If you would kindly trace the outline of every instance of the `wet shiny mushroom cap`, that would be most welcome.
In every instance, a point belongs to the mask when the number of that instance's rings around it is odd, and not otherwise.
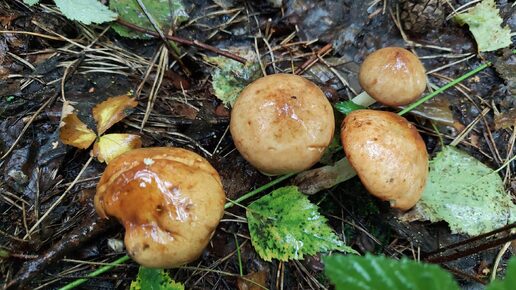
[[[129,255],[137,262],[145,267],[164,268],[176,267],[196,260],[208,243],[224,212],[225,195],[220,178],[216,170],[203,158],[195,153],[181,148],[159,147],[137,149],[124,153],[110,162],[99,181],[95,198],[95,206],[98,213],[102,218],[115,217],[124,225],[126,231],[124,241]]]
[[[426,87],[426,76],[424,66],[414,54],[404,48],[394,47],[387,47],[378,50],[367,56],[360,68],[359,77],[360,84],[367,93],[377,101],[383,104],[391,106],[396,106],[405,105],[417,100],[424,91]]]
[[[297,172],[307,169],[319,161],[332,139],[334,131],[334,118],[332,106],[318,86],[302,77],[288,74],[275,74],[258,79],[246,87],[241,93],[232,109],[230,126],[230,130],[237,149],[248,162],[265,174],[276,175]]]
[[[389,201],[392,207],[403,210],[407,210],[414,206],[420,198],[425,186],[428,174],[428,157],[425,144],[415,127],[404,118],[390,112],[371,110],[359,110],[351,112],[345,119],[341,131],[341,137],[346,156],[362,182],[369,192],[382,200]]]

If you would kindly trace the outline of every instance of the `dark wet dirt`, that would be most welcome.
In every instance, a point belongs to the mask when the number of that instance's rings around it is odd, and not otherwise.
[[[102,262],[112,261],[123,254],[108,245],[123,239],[123,228],[117,224],[100,221],[92,209],[91,198],[105,165],[93,161],[63,200],[28,237],[27,232],[62,194],[82,169],[89,157],[89,151],[75,149],[60,142],[58,131],[62,106],[61,87],[63,75],[68,71],[64,89],[67,100],[77,102],[80,119],[94,129],[94,123],[90,111],[93,106],[108,97],[138,90],[150,60],[162,43],[158,40],[125,40],[109,30],[99,39],[94,48],[104,49],[107,54],[82,50],[69,42],[24,34],[0,33],[0,155],[7,155],[0,160],[0,247],[10,253],[10,257],[0,260],[0,284],[19,282],[29,289],[56,289],[93,271],[95,266],[75,262],[79,260]],[[438,87],[488,60],[496,64],[440,95],[407,117],[417,125],[432,156],[441,146],[435,127],[447,145],[487,107],[488,112],[458,146],[492,168],[498,168],[514,154],[514,126],[515,58],[508,49],[477,56],[474,40],[468,30],[448,20],[439,25],[429,25],[424,33],[407,31],[407,43],[394,23],[397,3],[402,7],[403,1],[388,1],[384,14],[382,0],[373,6],[367,1],[324,1],[284,0],[282,8],[276,8],[264,1],[260,5],[243,1],[195,1],[186,1],[192,19],[226,8],[223,13],[201,18],[194,23],[177,29],[176,35],[205,42],[219,48],[242,47],[255,50],[255,39],[268,73],[274,73],[268,48],[262,39],[263,33],[269,33],[268,41],[274,49],[277,72],[287,72],[301,65],[326,44],[331,43],[334,49],[323,58],[351,85],[352,90],[344,85],[326,65],[318,62],[303,74],[323,87],[332,103],[348,99],[361,90],[357,80],[359,67],[366,55],[381,47],[394,45],[412,48],[421,58],[428,72],[473,54],[470,59],[429,74],[429,81]],[[177,146],[190,149],[206,157],[220,173],[228,198],[234,199],[272,180],[254,169],[236,151],[227,128],[229,124],[229,112],[213,94],[210,82],[211,67],[202,60],[202,54],[211,54],[193,47],[181,47],[190,76],[176,64],[167,71],[157,98],[144,129],[139,131],[156,71],[152,72],[142,89],[135,112],[109,131],[140,134],[144,146]],[[465,240],[465,236],[451,234],[445,223],[400,223],[387,205],[371,198],[356,178],[311,197],[336,231],[348,244],[361,253],[370,252],[396,257],[424,255],[446,245]],[[320,254],[295,263],[263,262],[252,248],[246,224],[232,221],[236,216],[245,217],[244,209],[232,207],[200,259],[188,266],[215,270],[235,274],[239,273],[235,239],[240,243],[244,274],[265,271],[269,289],[323,289],[331,286],[323,275]],[[87,31],[60,15],[39,7],[29,9],[17,1],[0,1],[0,30],[25,31],[47,34],[52,31],[87,46],[92,40],[85,33],[101,34],[103,26]],[[465,289],[483,289],[479,281],[487,281],[498,247],[446,263]],[[185,268],[171,270],[172,278],[185,284],[187,289],[237,289],[237,277]],[[86,282],[78,289],[126,289],[137,274],[138,265],[131,262]],[[510,1],[497,1],[506,24],[516,31],[515,8]],[[515,196],[515,164],[511,164],[502,174],[509,192]],[[94,66],[105,68],[103,61],[122,67],[109,73],[88,69]],[[286,46],[280,43],[293,33],[299,45]],[[456,8],[469,1],[447,1]],[[445,16],[452,12],[447,4],[441,7]],[[95,64],[94,57],[108,57]],[[336,153],[332,160],[338,160],[343,154]],[[377,109],[394,110],[376,104]],[[31,117],[45,106],[31,122]]]

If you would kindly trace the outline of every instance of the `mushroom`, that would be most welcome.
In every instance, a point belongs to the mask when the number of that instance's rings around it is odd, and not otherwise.
[[[370,193],[383,200],[389,201],[392,207],[403,210],[407,210],[414,206],[420,198],[425,186],[428,174],[428,156],[425,144],[415,127],[404,118],[391,112],[371,110],[358,110],[350,113],[344,120],[341,130],[341,138],[346,156],[362,182]]]
[[[309,168],[319,161],[332,139],[335,128],[333,110],[331,105],[319,87],[301,76],[286,74],[275,74],[260,78],[249,85],[241,92],[231,112],[230,130],[236,147],[245,159],[262,172],[269,175],[275,175],[298,172]]]
[[[97,212],[102,218],[115,217],[124,225],[126,231],[124,241],[129,255],[137,262],[145,267],[162,268],[176,267],[196,260],[208,243],[224,213],[225,195],[220,178],[216,170],[203,158],[197,154],[181,148],[157,147],[131,150],[113,159],[106,168],[98,184],[95,199],[95,205]]]
[[[424,92],[426,85],[426,76],[424,66],[414,54],[404,48],[396,47],[387,47],[378,50],[367,56],[360,68],[359,77],[359,81],[364,91],[351,100],[355,103],[367,107],[377,101],[385,105],[392,106],[397,106],[406,105],[416,100]]]

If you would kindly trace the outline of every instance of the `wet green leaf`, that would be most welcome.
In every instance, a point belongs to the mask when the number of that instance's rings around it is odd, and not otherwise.
[[[141,0],[148,12],[157,23],[163,31],[167,30],[174,27],[187,20],[189,17],[181,0]],[[121,19],[125,21],[148,30],[155,31],[155,29],[145,13],[143,11],[136,0],[111,0],[109,4],[111,9],[115,11],[119,14]],[[150,38],[150,36],[143,33],[137,32],[126,27],[116,24],[115,23],[112,27],[118,34],[124,37],[143,39]]]
[[[240,93],[248,84],[262,76],[259,63],[255,61],[255,53],[249,53],[244,57],[249,60],[246,65],[226,57],[207,57],[205,60],[217,66],[212,72],[212,85],[216,97],[222,101],[227,106],[232,106]]]
[[[181,284],[174,281],[170,277],[164,270],[160,269],[152,269],[141,266],[139,269],[138,275],[135,281],[131,281],[130,290],[184,290],[184,285]]]
[[[345,101],[343,102],[339,102],[335,104],[335,108],[340,112],[346,115],[352,112],[353,111],[362,109],[366,109],[366,107],[359,105],[351,101]]]
[[[310,202],[306,196],[300,193],[294,185],[280,188],[250,204],[246,212],[252,244],[262,259],[270,262],[273,258],[283,261],[303,259],[303,255],[313,255],[319,252],[324,252],[332,250],[356,253],[352,249],[344,244],[327,224],[327,219],[318,213],[318,207]]]
[[[501,26],[503,21],[499,14],[499,10],[496,8],[495,0],[484,0],[466,13],[460,13],[453,18],[461,25],[467,24],[477,43],[479,51],[492,51],[509,46],[512,43],[511,38],[511,29],[507,26],[503,27]]]
[[[445,146],[430,163],[430,172],[426,188],[418,204],[426,217],[433,222],[445,220],[454,233],[465,233],[474,236],[496,229],[516,220],[516,207],[512,202],[509,194],[505,192],[503,182],[500,176],[490,168],[466,153],[451,146]]]
[[[512,290],[515,288],[516,284],[516,257],[515,259],[514,257],[509,260],[507,269],[505,277],[503,280],[496,280],[494,281],[486,287],[486,290]]]
[[[96,0],[54,0],[56,5],[60,10],[68,19],[75,20],[87,25],[92,23],[96,23],[98,24],[115,20],[117,18],[117,14],[110,10],[105,6]]]
[[[38,3],[39,3],[40,0],[23,0],[24,3],[30,6],[32,6]]]
[[[450,290],[459,290],[458,286],[451,274],[445,271],[436,265],[419,263],[405,258],[398,260],[391,259],[381,256],[374,256],[367,253],[365,257],[357,256],[349,256],[337,255],[324,257],[325,273],[337,290],[425,290],[429,289]]]

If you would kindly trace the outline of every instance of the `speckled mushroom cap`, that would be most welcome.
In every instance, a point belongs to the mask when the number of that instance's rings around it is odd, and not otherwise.
[[[248,162],[265,174],[276,175],[297,172],[307,169],[319,161],[332,139],[335,125],[332,107],[319,87],[302,77],[288,74],[275,74],[258,79],[246,87],[241,93],[232,109],[230,126],[230,130],[237,149]]]
[[[425,144],[415,127],[404,118],[390,112],[371,110],[358,110],[352,112],[345,118],[341,131],[341,137],[346,156],[358,175],[363,184],[370,193],[383,200],[389,201],[392,207],[403,210],[407,210],[414,206],[420,198],[425,186],[428,174],[428,157]]]
[[[102,218],[115,217],[124,225],[126,231],[124,240],[127,251],[134,260],[145,267],[166,268],[176,267],[196,260],[205,248],[223,215],[225,199],[225,194],[217,171],[203,158],[197,154],[187,150],[178,148],[159,147],[137,149],[124,153],[110,162],[99,181],[95,198],[95,206],[98,213]]]
[[[380,103],[391,106],[396,106],[405,105],[417,100],[424,91],[426,87],[426,76],[424,66],[414,54],[404,48],[394,47],[387,47],[378,50],[367,56],[360,68],[359,77],[359,81],[363,89],[373,98]]]

